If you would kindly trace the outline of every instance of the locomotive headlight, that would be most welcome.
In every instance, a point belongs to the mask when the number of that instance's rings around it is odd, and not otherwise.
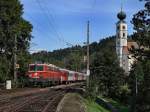
[[[39,78],[38,73],[34,73],[34,78]]]
[[[38,74],[36,73],[34,73],[35,78]]]

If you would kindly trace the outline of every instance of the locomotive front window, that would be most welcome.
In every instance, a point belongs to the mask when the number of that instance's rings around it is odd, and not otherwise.
[[[36,70],[36,66],[34,65],[30,65],[30,71],[35,71]]]
[[[43,66],[41,65],[30,65],[30,71],[43,71]]]
[[[39,71],[43,71],[43,66],[42,65],[38,65],[37,67],[36,65],[36,70]]]

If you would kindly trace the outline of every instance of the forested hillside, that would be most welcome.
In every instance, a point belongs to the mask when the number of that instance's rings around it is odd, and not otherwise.
[[[116,98],[126,102],[128,92],[128,86],[127,86],[125,81],[126,75],[125,75],[123,70],[119,66],[119,65],[116,54],[115,47],[115,36],[111,36],[101,40],[98,42],[94,42],[90,44],[90,69],[91,73],[90,78],[90,84],[88,90],[88,96],[94,97],[98,95],[101,95],[113,98]],[[86,46],[75,46],[73,47],[64,49],[56,50],[52,52],[42,51],[31,55],[32,59],[32,63],[33,62],[51,63],[64,68],[81,72],[82,71],[86,71],[86,61],[84,61],[84,57],[86,54]]]
[[[61,67],[77,71],[81,71],[85,69],[86,69],[86,63],[84,59],[84,56],[86,56],[86,46],[81,46],[77,45],[72,47],[63,49],[55,50],[53,52],[43,51],[36,53],[31,54],[31,62],[33,63],[37,62],[44,63],[51,63]],[[115,36],[112,36],[101,40],[98,42],[94,42],[90,44],[90,62],[91,64],[94,59],[96,54],[98,53],[102,53],[106,51],[108,51],[113,55],[115,52]]]

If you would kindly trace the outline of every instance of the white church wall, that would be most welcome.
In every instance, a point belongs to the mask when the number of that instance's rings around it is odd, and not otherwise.
[[[136,60],[132,57],[131,53],[128,57],[129,57],[128,62],[128,66],[129,72],[131,70],[133,65],[135,61]]]
[[[128,65],[129,61],[128,60],[128,54],[123,54],[123,59],[122,57],[123,63],[123,68],[125,71],[125,73],[128,73],[129,72]]]

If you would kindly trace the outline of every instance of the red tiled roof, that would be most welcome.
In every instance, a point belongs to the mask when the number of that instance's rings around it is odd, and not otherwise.
[[[135,42],[129,42],[128,41],[127,46],[123,46],[123,53],[128,54],[129,54],[129,49],[133,48],[131,47],[138,48],[138,44]]]
[[[131,47],[138,48],[138,44],[135,42],[129,42],[127,43],[128,49],[129,49],[133,48]]]

